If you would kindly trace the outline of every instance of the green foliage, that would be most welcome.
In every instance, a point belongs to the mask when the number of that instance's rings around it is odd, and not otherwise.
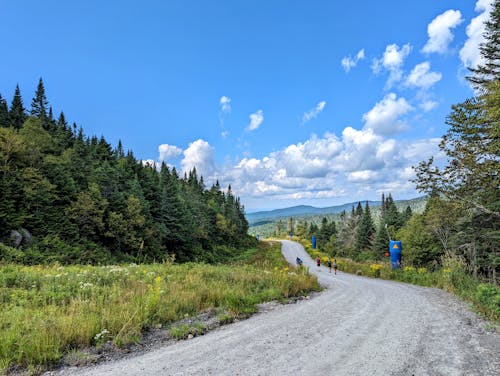
[[[499,43],[500,1],[494,2],[490,19],[486,24],[485,43],[480,47],[482,64],[472,71],[473,75],[469,79],[478,90],[476,96],[453,106],[445,122],[449,127],[439,146],[447,158],[447,164],[442,167],[435,166],[433,159],[421,162],[417,169],[417,188],[437,198],[434,208],[427,216],[428,223],[446,251],[451,250],[465,258],[468,270],[475,276],[482,276],[498,284],[498,262],[500,231],[500,176],[498,172],[500,149],[500,94]]]
[[[375,230],[370,210],[368,203],[365,204],[365,209],[362,213],[360,222],[356,230],[356,246],[359,251],[367,251],[371,250],[373,240],[375,234]]]
[[[22,262],[28,263],[57,261],[65,264],[73,262],[93,263],[132,260],[137,262],[163,260],[174,254],[179,261],[197,261],[219,262],[255,243],[247,234],[248,226],[239,198],[234,196],[230,187],[224,192],[218,183],[208,190],[194,168],[183,178],[164,164],[158,172],[154,166],[141,164],[131,152],[124,153],[121,141],[115,151],[103,137],[87,137],[81,128],[69,127],[63,112],[55,122],[45,94],[44,82],[40,79],[31,107],[31,116],[27,117],[18,86],[9,111],[4,100],[0,97],[0,188],[3,197],[0,203],[0,242],[7,242],[11,230],[27,229],[35,237],[29,245],[24,244]]]
[[[24,123],[26,118],[26,114],[22,99],[20,90],[18,85],[16,85],[15,93],[14,94],[9,113],[10,126],[16,129],[20,129]]]
[[[403,247],[404,264],[419,267],[425,267],[434,268],[438,265],[441,255],[443,255],[444,251],[439,241],[429,229],[426,225],[426,216],[419,214],[414,214],[406,226],[405,226],[397,232],[398,239],[402,241]]]
[[[107,266],[42,266],[26,266],[11,264],[0,265],[0,323],[0,366],[3,372],[12,366],[33,367],[48,366],[58,363],[65,352],[73,351],[94,345],[99,346],[108,341],[119,347],[139,340],[143,330],[150,327],[171,326],[170,333],[175,338],[184,338],[191,334],[196,335],[205,331],[203,323],[186,324],[180,321],[211,309],[219,313],[221,321],[230,322],[234,319],[256,311],[256,305],[269,300],[301,295],[319,288],[316,278],[303,271],[291,269],[281,255],[279,243],[265,243],[250,251],[235,264],[214,266],[205,264],[187,263],[177,265],[170,263],[143,265],[130,264]],[[0,245],[0,254],[16,258],[22,251]],[[47,252],[50,247],[40,252]]]

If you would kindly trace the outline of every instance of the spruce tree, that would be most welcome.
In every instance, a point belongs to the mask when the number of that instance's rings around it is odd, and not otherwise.
[[[5,99],[0,95],[0,127],[1,127],[5,128],[9,126],[9,113],[7,103]]]
[[[17,84],[14,95],[11,105],[9,115],[10,125],[16,129],[21,129],[26,119],[26,115],[20,90]]]
[[[367,201],[359,224],[357,229],[356,238],[356,246],[359,251],[367,251],[371,250],[373,239],[375,232],[375,228],[371,216],[371,212]]]
[[[467,78],[476,88],[484,91],[490,82],[500,79],[500,0],[495,0],[493,3],[492,12],[490,13],[490,17],[485,24],[485,32],[484,34],[485,42],[480,45],[480,53],[484,62],[475,68],[471,69],[473,75]]]
[[[44,126],[47,130],[48,124],[47,111],[49,107],[49,103],[46,97],[45,90],[42,78],[40,78],[38,86],[31,104],[31,110],[30,114],[41,119]]]

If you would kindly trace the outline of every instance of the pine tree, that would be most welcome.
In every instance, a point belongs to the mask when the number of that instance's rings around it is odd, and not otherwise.
[[[0,94],[0,128],[3,127],[5,128],[9,126],[9,113],[7,103],[5,99],[4,100]]]
[[[485,24],[484,43],[480,45],[480,53],[484,62],[475,68],[471,69],[473,75],[467,78],[476,88],[484,91],[490,82],[500,79],[500,0],[495,0],[493,3],[493,8],[489,18]]]
[[[389,242],[390,240],[387,232],[386,225],[382,220],[378,225],[373,246],[373,252],[377,259],[381,259],[384,255],[389,249]]]
[[[26,115],[20,90],[17,84],[14,95],[11,105],[9,115],[10,125],[16,129],[21,129],[26,119]]]
[[[48,121],[47,114],[47,110],[49,107],[49,103],[46,97],[45,90],[42,78],[40,78],[38,86],[31,104],[31,110],[30,114],[41,119],[44,126],[47,129],[48,124],[47,119]]]
[[[371,250],[373,239],[375,232],[375,228],[371,216],[371,212],[367,201],[359,224],[357,229],[356,238],[356,246],[359,251],[367,251]]]

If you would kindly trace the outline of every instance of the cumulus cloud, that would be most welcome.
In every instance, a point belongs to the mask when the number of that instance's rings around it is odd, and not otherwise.
[[[247,130],[252,131],[258,129],[263,122],[264,120],[263,110],[258,110],[258,111],[249,115],[250,121],[249,125],[247,126]]]
[[[356,55],[353,59],[351,56],[352,55],[346,56],[341,60],[341,64],[344,70],[348,73],[351,69],[355,67],[359,61],[364,59],[365,55],[365,53],[364,49],[361,49]]]
[[[438,53],[442,54],[446,52],[450,43],[454,38],[452,30],[464,21],[460,11],[456,10],[448,10],[438,16],[427,26],[427,31],[429,38],[427,42],[422,49],[422,52],[427,53]]]
[[[459,53],[461,61],[465,67],[471,68],[475,68],[482,63],[482,59],[479,48],[480,44],[485,41],[483,36],[485,29],[484,23],[488,20],[492,9],[492,0],[478,0],[475,7],[476,12],[481,12],[478,16],[472,19],[466,29],[467,39]]]
[[[436,83],[441,80],[442,74],[438,72],[430,72],[430,62],[424,62],[416,65],[406,79],[405,84],[410,87],[417,87],[423,89],[428,89]]]
[[[181,154],[182,153],[182,149],[177,147],[177,146],[166,144],[162,144],[158,146],[159,155],[159,159],[160,161],[164,161],[177,156]]]
[[[363,115],[364,124],[364,128],[372,130],[374,133],[384,135],[391,135],[402,131],[406,126],[405,121],[400,119],[400,117],[408,113],[414,108],[402,97],[398,98],[395,93],[389,93],[369,111]]]
[[[372,65],[372,71],[376,74],[380,73],[382,70],[386,70],[389,72],[389,76],[388,80],[386,84],[386,88],[390,88],[393,84],[401,80],[403,73],[402,67],[406,57],[410,54],[411,50],[411,44],[405,44],[400,48],[397,44],[392,44],[387,46],[382,58],[374,59]]]
[[[391,191],[395,196],[416,194],[414,185],[406,180],[415,176],[412,166],[432,155],[437,155],[439,139],[426,139],[414,141],[399,141],[376,134],[370,129],[357,130],[351,127],[346,127],[339,138],[332,134],[326,134],[322,137],[314,136],[304,142],[290,145],[278,151],[273,152],[262,158],[244,158],[232,166],[227,166],[221,174],[221,181],[231,184],[235,192],[241,197],[245,205],[260,202],[272,200],[274,204],[288,200],[320,200],[336,198],[349,194],[364,197],[385,191]]]
[[[199,139],[189,144],[188,148],[183,153],[184,157],[181,161],[181,164],[183,172],[188,172],[195,167],[199,177],[200,175],[206,178],[212,176],[216,169],[215,165],[214,148],[207,142],[201,139]]]
[[[322,112],[326,105],[326,101],[320,101],[316,106],[316,107],[307,112],[303,114],[302,120],[302,124],[304,124],[309,121],[315,118]]]

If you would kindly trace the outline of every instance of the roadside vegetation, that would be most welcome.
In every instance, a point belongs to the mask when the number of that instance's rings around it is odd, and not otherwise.
[[[416,267],[408,265],[398,270],[393,270],[389,261],[384,260],[360,261],[355,261],[349,258],[338,257],[336,253],[330,254],[317,249],[313,249],[309,240],[295,238],[301,243],[312,258],[320,257],[324,265],[331,258],[336,257],[339,271],[375,278],[379,278],[404,282],[422,286],[439,288],[456,295],[472,304],[477,311],[489,320],[500,322],[500,289],[497,285],[483,282],[467,273],[464,260],[456,255],[451,255],[442,258],[440,268],[432,270],[422,267]]]
[[[500,50],[500,0],[492,2],[492,11],[485,25],[485,42],[479,47],[483,63],[471,71],[468,80],[475,90],[475,96],[453,106],[444,122],[449,126],[439,145],[440,152],[446,156],[446,162],[437,163],[431,158],[415,167],[416,176],[414,182],[418,190],[426,195],[427,201],[423,211],[416,213],[409,206],[403,210],[398,209],[391,195],[382,194],[379,212],[375,214],[367,202],[360,202],[349,211],[343,211],[337,221],[324,217],[320,224],[291,218],[285,223],[276,223],[275,237],[284,237],[291,233],[310,244],[312,237],[316,237],[318,251],[312,251],[312,257],[338,257],[340,270],[375,277],[391,279],[422,285],[438,287],[451,292],[473,303],[477,310],[489,318],[498,321],[500,317],[500,176],[499,171],[500,149],[500,68],[498,61]],[[390,269],[387,257],[390,239],[402,241],[402,269],[395,271]]]
[[[110,341],[118,347],[139,341],[143,332],[149,328],[171,327],[171,338],[184,338],[191,333],[200,333],[204,331],[203,324],[185,325],[171,325],[184,318],[193,317],[207,309],[216,309],[221,322],[230,322],[235,318],[244,317],[257,311],[257,304],[273,300],[280,300],[302,295],[319,288],[316,278],[303,270],[290,269],[285,259],[281,256],[279,243],[260,242],[259,247],[248,250],[232,263],[224,265],[212,265],[200,263],[177,264],[170,261],[147,265],[71,266],[49,265],[27,266],[12,264],[0,264],[0,374],[6,374],[10,370],[21,367],[35,373],[47,367],[58,364],[63,355],[92,346],[99,346]]]

